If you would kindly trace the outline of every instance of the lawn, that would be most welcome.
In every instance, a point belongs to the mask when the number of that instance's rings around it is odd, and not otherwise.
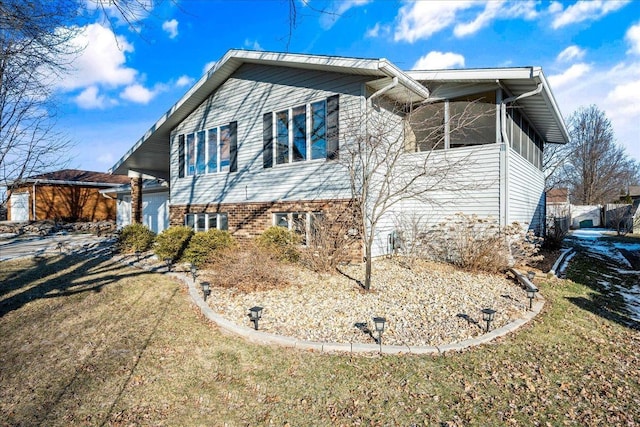
[[[202,317],[190,301],[184,286],[164,276],[124,267],[109,260],[59,256],[51,258],[0,263],[0,425],[93,426],[155,425],[176,426],[246,425],[551,425],[632,425],[640,420],[640,332],[595,314],[593,289],[567,280],[538,283],[547,302],[543,313],[516,333],[472,350],[438,356],[360,356],[320,354],[252,344],[222,333]]]

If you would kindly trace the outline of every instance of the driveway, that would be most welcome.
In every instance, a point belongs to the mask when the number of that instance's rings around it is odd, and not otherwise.
[[[0,261],[3,261],[22,257],[42,255],[46,253],[61,253],[82,252],[90,250],[104,250],[112,245],[115,240],[105,237],[101,237],[91,234],[61,234],[63,233],[49,236],[22,236],[0,240]]]
[[[604,310],[617,317],[620,322],[635,327],[640,326],[640,239],[617,236],[612,230],[592,229],[573,230],[565,241],[565,245],[574,249],[575,253],[570,259],[564,272],[569,279],[587,285],[595,291],[594,300]]]

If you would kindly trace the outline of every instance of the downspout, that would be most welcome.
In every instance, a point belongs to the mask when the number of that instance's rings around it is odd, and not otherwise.
[[[507,117],[506,116],[506,106],[511,103],[529,97],[539,94],[543,89],[543,83],[538,83],[536,89],[517,96],[513,96],[500,101],[500,132],[502,139],[500,150],[500,202],[500,227],[506,226],[509,220],[508,211],[509,213],[509,196],[508,192],[509,184],[509,148],[511,145],[506,130]],[[508,91],[499,80],[495,80],[503,92]]]
[[[373,93],[369,98],[369,102],[370,101],[374,100],[372,99],[379,96],[394,88],[398,85],[399,81],[397,76],[392,78],[392,82],[386,86]]]
[[[373,108],[373,99],[382,95],[390,90],[394,88],[399,85],[399,80],[397,76],[394,76],[389,84],[378,90],[371,95],[368,99],[365,105],[365,139],[368,135],[369,117],[369,108]],[[365,223],[366,215],[363,218],[363,224],[364,232],[368,234],[368,224]],[[371,253],[367,253],[366,248],[364,248],[365,258],[371,257],[373,255]],[[369,177],[369,172],[365,171],[365,176]],[[369,154],[365,151],[365,160]],[[367,143],[365,143],[364,148],[366,151],[367,147]],[[371,265],[367,259],[367,266]],[[363,191],[368,191],[368,189],[363,189]],[[370,242],[371,246],[373,246],[373,242]],[[365,207],[366,211],[369,209]],[[364,211],[363,214],[367,214]]]

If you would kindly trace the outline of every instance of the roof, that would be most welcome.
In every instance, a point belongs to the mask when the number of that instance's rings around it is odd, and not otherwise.
[[[183,120],[232,75],[241,66],[247,63],[278,66],[368,76],[375,81],[383,79],[381,84],[389,84],[383,78],[398,78],[398,87],[386,92],[387,97],[408,97],[411,102],[421,101],[429,97],[429,91],[386,59],[371,59],[299,54],[237,50],[229,50],[205,75],[188,90],[186,94],[157,121],[109,171],[115,174],[125,174],[131,169],[157,177],[168,178],[169,160],[169,138],[171,130]]]
[[[567,188],[555,188],[546,192],[546,203],[568,203],[569,192]]]
[[[508,107],[520,108],[546,142],[564,144],[570,140],[568,131],[564,122],[562,115],[544,74],[540,67],[515,67],[506,68],[460,69],[424,71],[408,71],[408,75],[421,82],[431,90],[431,97],[435,99],[442,98],[449,98],[471,93],[474,89],[478,91],[485,91],[501,87],[507,92]]]
[[[629,186],[628,189],[628,193],[630,197],[640,197],[640,186]]]
[[[40,174],[18,180],[6,182],[8,186],[39,183],[39,184],[96,186],[109,187],[118,186],[124,184],[129,183],[129,178],[121,175],[114,175],[107,173],[74,169],[64,169],[62,170]]]
[[[569,140],[568,133],[559,109],[541,69],[537,67],[427,71],[402,71],[385,58],[375,59],[239,50],[229,50],[219,61],[186,92],[184,96],[167,111],[157,121],[123,156],[109,171],[114,174],[126,174],[133,171],[152,177],[168,179],[170,166],[169,145],[170,132],[190,114],[243,65],[248,63],[332,72],[372,77],[367,84],[375,91],[388,85],[390,81],[397,79],[397,86],[385,92],[387,96],[410,102],[419,102],[429,99],[448,96],[454,90],[467,89],[471,86],[478,88],[491,88],[504,87],[510,96],[520,96],[538,88],[540,92],[522,99],[512,100],[512,105],[524,107],[525,113],[536,129],[548,142],[565,143]]]

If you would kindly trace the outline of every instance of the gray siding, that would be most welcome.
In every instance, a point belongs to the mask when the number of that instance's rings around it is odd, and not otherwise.
[[[387,236],[396,229],[400,221],[418,221],[424,227],[433,226],[458,213],[463,213],[469,215],[475,214],[481,217],[491,217],[497,221],[499,217],[500,194],[499,183],[499,163],[500,147],[498,143],[479,146],[453,149],[444,151],[440,150],[431,152],[431,161],[436,162],[446,160],[456,165],[452,167],[450,176],[440,185],[425,195],[422,200],[415,199],[403,201],[387,212],[378,225],[377,236],[374,246],[374,257],[387,253]],[[421,161],[427,153],[407,153],[408,159],[414,156],[414,161]]]
[[[517,221],[526,228],[539,232],[543,232],[545,207],[544,190],[544,176],[543,172],[519,154],[514,149],[509,149],[508,186],[508,210],[507,225]]]
[[[201,204],[224,202],[231,203],[342,198],[349,196],[349,181],[345,169],[335,162],[319,160],[277,165],[270,169],[263,169],[262,158],[262,114],[321,100],[335,94],[340,94],[340,132],[346,125],[344,118],[360,111],[362,86],[366,77],[250,64],[245,64],[171,133],[171,201],[172,205]],[[238,144],[238,171],[178,178],[178,152],[177,135],[227,124],[237,120]]]

